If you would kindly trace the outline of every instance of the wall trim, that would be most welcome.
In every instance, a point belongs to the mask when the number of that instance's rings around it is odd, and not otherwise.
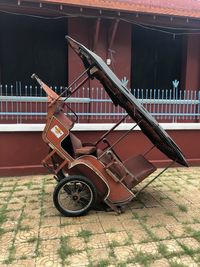
[[[45,124],[0,124],[0,132],[42,132],[44,128]],[[76,124],[75,124],[72,130],[75,131],[106,131],[113,127],[114,123],[78,123]],[[161,126],[166,130],[200,130],[200,123],[160,123]],[[122,123],[122,124],[118,126],[115,130],[120,131],[128,130],[134,125],[131,123]],[[134,130],[138,131],[141,128],[137,127]]]

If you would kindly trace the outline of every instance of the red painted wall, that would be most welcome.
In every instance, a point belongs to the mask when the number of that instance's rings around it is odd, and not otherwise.
[[[111,48],[113,57],[112,63],[110,67],[115,73],[121,80],[125,75],[130,82],[131,55],[131,24],[124,22],[119,22],[115,37]],[[94,50],[93,49],[94,38],[96,29],[95,27],[96,23],[96,19],[70,18],[68,21],[68,35],[80,42],[90,49]],[[101,19],[97,43],[95,50],[95,52],[105,60],[109,57],[112,57],[108,51],[108,43],[112,20]],[[69,63],[68,72],[69,84],[76,77],[84,70],[82,63],[76,54],[69,47],[68,54]],[[99,86],[98,82],[94,81],[90,81],[90,85],[88,82],[86,85],[92,87]],[[129,82],[128,86],[131,84]]]
[[[187,40],[187,47],[186,62],[185,69],[186,67],[185,74],[185,89],[190,90],[199,90],[200,88],[200,36],[198,35],[188,35]]]
[[[48,152],[48,147],[43,143],[40,131],[33,133],[26,132],[17,133],[0,133],[0,146],[1,150],[0,157],[0,176],[7,176],[28,175],[47,172],[42,166],[41,162]],[[200,132],[197,130],[188,130],[186,131],[178,130],[176,131],[169,131],[169,133],[182,150],[191,165],[196,166],[200,166]],[[151,144],[145,136],[139,131],[134,131],[125,138],[121,144],[116,146],[116,151],[120,154],[122,159],[126,159],[131,155],[142,153],[152,146]],[[166,166],[168,159],[155,148],[148,158],[158,166]],[[96,132],[74,132],[84,142],[94,142],[97,138],[103,134],[103,132]],[[114,131],[111,135],[109,140],[114,141],[124,133],[121,131]]]

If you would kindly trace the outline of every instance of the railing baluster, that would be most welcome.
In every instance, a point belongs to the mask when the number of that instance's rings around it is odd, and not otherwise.
[[[133,95],[138,98],[142,105],[160,121],[167,120],[174,122],[185,120],[185,121],[198,120],[200,117],[200,92],[188,90],[178,92],[173,89],[141,89],[137,88],[132,90]],[[43,97],[42,89],[35,86],[29,85],[22,86],[21,82],[16,82],[16,86],[10,85],[0,85],[0,116],[1,120],[12,121],[16,119],[16,123],[33,122],[44,121],[44,117],[47,110],[47,96]],[[119,106],[115,107],[103,88],[83,88],[74,95],[80,100],[73,102],[69,102],[70,107],[76,111],[79,115],[79,122],[112,122],[120,118],[127,112]],[[61,92],[62,88],[55,85],[54,90],[57,92]],[[123,122],[130,122],[130,118]]]

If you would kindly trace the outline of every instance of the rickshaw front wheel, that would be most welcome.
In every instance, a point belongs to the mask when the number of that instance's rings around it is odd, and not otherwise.
[[[53,195],[53,201],[55,206],[58,210],[60,212],[65,216],[75,217],[76,216],[80,216],[86,214],[90,209],[94,207],[97,197],[97,193],[95,185],[87,178],[82,176],[68,176],[60,181],[55,188]]]

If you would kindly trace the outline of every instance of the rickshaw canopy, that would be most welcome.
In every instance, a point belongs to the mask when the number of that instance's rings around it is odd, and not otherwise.
[[[67,36],[65,37],[72,48],[79,56],[81,58],[85,68],[88,69],[87,75],[91,78],[95,78],[99,80],[108,94],[111,99],[116,106],[118,105],[125,109],[131,118],[137,123],[141,130],[155,146],[169,158],[178,163],[184,166],[189,166],[183,154],[180,149],[163,128],[159,124],[154,118],[140,103],[133,95],[130,90],[125,87],[119,79],[99,56],[87,48],[83,45],[74,40],[71,37]]]

